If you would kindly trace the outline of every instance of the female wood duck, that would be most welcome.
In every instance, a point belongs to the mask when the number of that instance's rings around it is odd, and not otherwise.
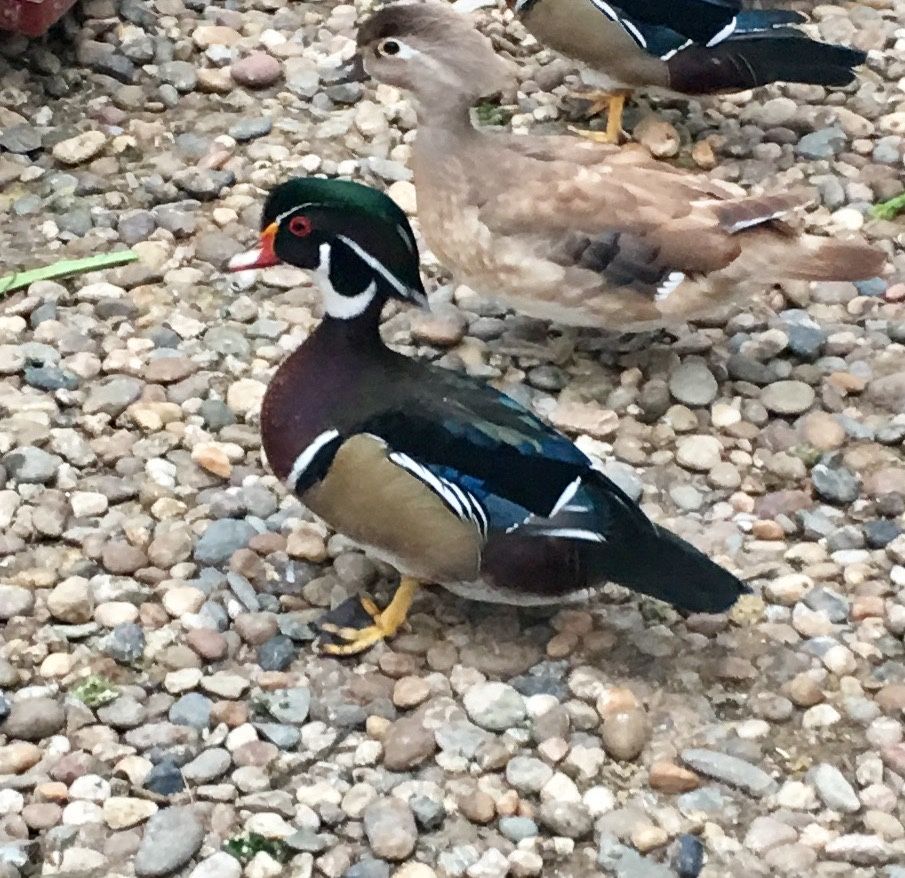
[[[592,112],[609,109],[607,130],[603,142],[618,143],[625,100],[633,89],[652,87],[683,95],[700,95],[741,91],[779,81],[844,87],[855,79],[853,68],[865,62],[866,54],[845,47],[825,44],[810,39],[795,27],[807,19],[798,12],[775,9],[738,11],[739,3],[726,4],[709,0],[672,0],[652,3],[636,0],[506,0],[525,26],[539,41],[591,67],[584,79],[597,90]]]
[[[375,79],[413,92],[420,122],[412,158],[421,228],[429,247],[458,281],[536,317],[617,330],[645,329],[705,316],[724,300],[746,301],[757,291],[780,280],[854,280],[878,276],[884,263],[883,254],[858,241],[846,243],[794,233],[778,220],[808,203],[808,197],[793,193],[759,197],[740,197],[740,190],[655,160],[643,149],[606,147],[569,136],[519,136],[476,129],[470,122],[470,108],[478,98],[509,86],[511,70],[465,16],[442,4],[386,5],[362,24],[357,39],[365,68]]]
[[[325,629],[342,641],[322,647],[332,654],[354,654],[393,634],[403,622],[419,582],[435,583],[468,598],[508,604],[546,604],[583,597],[593,588],[611,580],[695,612],[725,611],[748,587],[689,544],[655,524],[571,442],[507,396],[465,376],[404,357],[388,348],[379,335],[379,318],[387,299],[425,304],[417,246],[407,217],[385,194],[351,182],[307,178],[282,183],[268,197],[263,214],[260,248],[232,260],[231,270],[266,267],[281,261],[309,270],[323,297],[325,316],[318,328],[282,365],[268,387],[261,414],[263,444],[271,467],[316,515],[398,569],[404,578],[390,605],[382,611],[368,597],[361,600],[370,622],[363,630],[326,625]]]

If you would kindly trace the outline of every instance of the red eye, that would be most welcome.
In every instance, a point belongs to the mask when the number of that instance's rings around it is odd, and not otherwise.
[[[310,234],[312,230],[312,226],[311,222],[307,217],[301,216],[294,216],[289,222],[288,227],[290,232],[294,235],[300,237],[304,237]]]

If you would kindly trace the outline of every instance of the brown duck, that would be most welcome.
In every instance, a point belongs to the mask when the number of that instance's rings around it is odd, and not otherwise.
[[[808,194],[789,193],[749,197],[740,190],[655,160],[643,149],[606,147],[569,136],[520,136],[479,130],[471,124],[470,109],[479,98],[509,86],[512,71],[466,17],[441,4],[396,4],[382,8],[362,24],[357,39],[365,68],[375,79],[411,91],[416,101],[419,124],[412,160],[422,232],[434,253],[458,281],[530,315],[570,324],[636,331],[701,317],[726,300],[744,301],[767,285],[784,280],[854,280],[875,277],[883,270],[884,254],[859,240],[841,241],[796,233],[782,220],[809,203]]]

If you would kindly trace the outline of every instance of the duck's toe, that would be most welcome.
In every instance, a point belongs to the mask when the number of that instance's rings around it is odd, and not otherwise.
[[[348,656],[360,654],[379,642],[393,637],[404,623],[417,587],[416,581],[404,578],[389,605],[382,611],[370,596],[355,597],[348,599],[319,619],[317,626],[322,635],[316,647],[324,655]]]
[[[325,635],[329,636],[329,641],[322,639],[318,646],[319,652],[324,655],[347,656],[357,655],[366,651],[376,644],[393,635],[378,624],[373,624],[361,629],[336,626],[326,623],[320,626]]]

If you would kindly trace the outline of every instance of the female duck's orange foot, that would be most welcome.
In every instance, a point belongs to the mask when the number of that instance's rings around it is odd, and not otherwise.
[[[591,92],[582,94],[575,94],[576,97],[591,101],[590,116],[600,115],[605,109],[607,113],[607,127],[605,132],[586,130],[570,126],[570,130],[582,136],[597,142],[609,144],[618,144],[622,133],[622,119],[627,95],[623,93],[612,94],[603,92]]]
[[[329,638],[329,642],[320,642],[317,647],[323,655],[348,656],[360,654],[379,642],[393,637],[404,623],[418,587],[417,581],[403,578],[390,603],[385,609],[381,610],[371,598],[366,596],[346,602],[327,616],[336,619],[339,615],[345,623],[350,615],[347,624],[328,621],[319,623],[318,627]],[[355,624],[360,619],[367,622],[360,627]]]

